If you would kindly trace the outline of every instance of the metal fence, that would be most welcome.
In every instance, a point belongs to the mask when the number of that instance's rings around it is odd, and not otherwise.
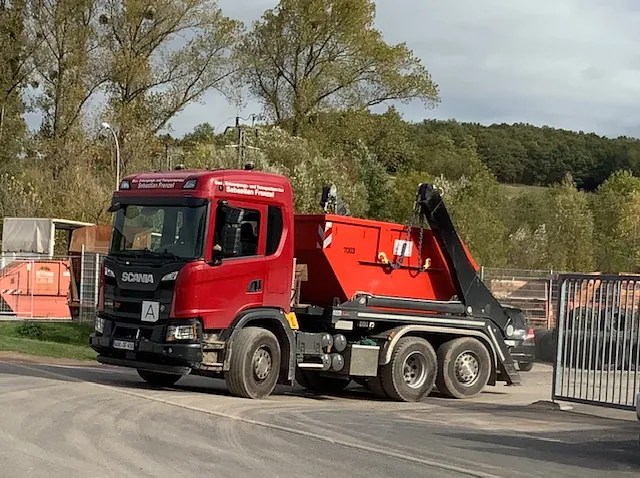
[[[20,257],[13,254],[0,254],[0,320],[38,320],[61,321],[78,320],[84,322],[93,321],[97,299],[99,273],[102,257],[94,253],[83,253],[78,255],[53,257],[32,255]]]
[[[102,258],[100,254],[96,253],[86,253],[82,252],[80,259],[80,268],[81,274],[78,294],[79,300],[79,313],[78,318],[80,322],[91,322],[94,320],[98,297],[99,275]]]
[[[640,377],[638,368],[640,364],[640,328],[639,317],[640,295],[640,276],[560,275],[558,279],[560,290],[558,309],[558,334],[553,384],[553,395],[554,399],[627,409],[634,409],[637,394],[640,390]]]
[[[481,278],[497,299],[504,304],[520,308],[530,320],[534,328],[539,329],[553,328],[556,322],[555,311],[557,307],[558,295],[558,285],[553,270],[531,270],[490,268],[482,267],[480,273]]]
[[[34,261],[26,258],[12,258],[8,260],[2,257],[3,267],[0,271],[0,316],[6,317],[25,318],[32,318],[34,313],[33,294],[32,284],[34,283]]]

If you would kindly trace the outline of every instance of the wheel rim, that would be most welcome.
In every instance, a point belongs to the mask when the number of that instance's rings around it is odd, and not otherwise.
[[[405,382],[409,387],[414,389],[422,387],[426,380],[428,367],[427,358],[421,353],[416,351],[409,354],[405,359],[403,365],[403,373]]]
[[[262,346],[255,351],[252,359],[254,377],[259,381],[262,381],[267,378],[271,371],[272,367],[272,358],[270,352],[266,347]]]
[[[465,351],[459,355],[455,362],[455,374],[458,381],[463,387],[471,387],[478,381],[480,368],[480,362],[478,357],[473,351]]]

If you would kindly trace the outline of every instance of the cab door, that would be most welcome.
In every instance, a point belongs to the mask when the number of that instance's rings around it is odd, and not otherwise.
[[[201,285],[201,308],[205,329],[226,329],[243,309],[262,306],[263,302],[267,269],[265,262],[266,206],[239,200],[230,199],[218,203],[213,213],[212,222],[215,226],[212,247],[213,259]]]

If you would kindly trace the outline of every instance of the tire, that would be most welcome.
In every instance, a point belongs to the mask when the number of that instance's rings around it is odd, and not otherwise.
[[[174,385],[183,375],[171,374],[165,373],[145,370],[141,369],[137,369],[139,376],[144,380],[151,385],[159,387],[170,387]]]
[[[225,379],[228,388],[232,395],[245,398],[261,399],[270,395],[276,387],[280,372],[281,356],[280,344],[273,333],[263,328],[250,326],[239,330],[233,342],[232,356],[229,370],[225,374]]]
[[[380,368],[380,379],[382,387],[388,397],[396,401],[413,402],[418,401],[429,394],[434,389],[437,372],[437,355],[430,343],[425,339],[418,337],[403,337],[398,342],[393,351],[390,362]]]
[[[386,399],[391,398],[387,394],[382,385],[380,376],[375,377],[371,378],[367,381],[367,387],[369,391],[379,398]]]
[[[518,367],[520,371],[522,371],[527,372],[532,370],[534,363],[532,362],[518,362]]]
[[[339,393],[345,390],[351,382],[351,379],[347,378],[340,378],[323,376],[316,372],[304,370],[300,370],[299,373],[301,380],[297,380],[299,384],[308,389],[320,393],[325,393],[330,394]]]
[[[469,337],[462,337],[443,343],[438,349],[438,372],[436,383],[439,391],[446,396],[459,399],[472,398],[478,396],[487,384],[492,370],[492,361],[488,350],[479,340]],[[467,365],[461,370],[457,367],[461,365]]]

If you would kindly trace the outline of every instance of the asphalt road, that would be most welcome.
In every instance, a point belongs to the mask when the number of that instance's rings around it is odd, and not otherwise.
[[[0,477],[162,477],[166,476],[265,477],[450,477],[487,476],[565,477],[640,476],[640,450],[637,443],[640,426],[636,421],[598,418],[572,412],[543,410],[526,405],[536,394],[545,396],[543,372],[524,374],[526,386],[516,389],[492,388],[476,401],[454,401],[431,396],[418,405],[379,401],[357,388],[339,397],[311,396],[286,388],[264,401],[243,400],[228,396],[223,382],[188,376],[171,389],[152,389],[140,381],[135,371],[105,367],[72,367],[0,362]]]

